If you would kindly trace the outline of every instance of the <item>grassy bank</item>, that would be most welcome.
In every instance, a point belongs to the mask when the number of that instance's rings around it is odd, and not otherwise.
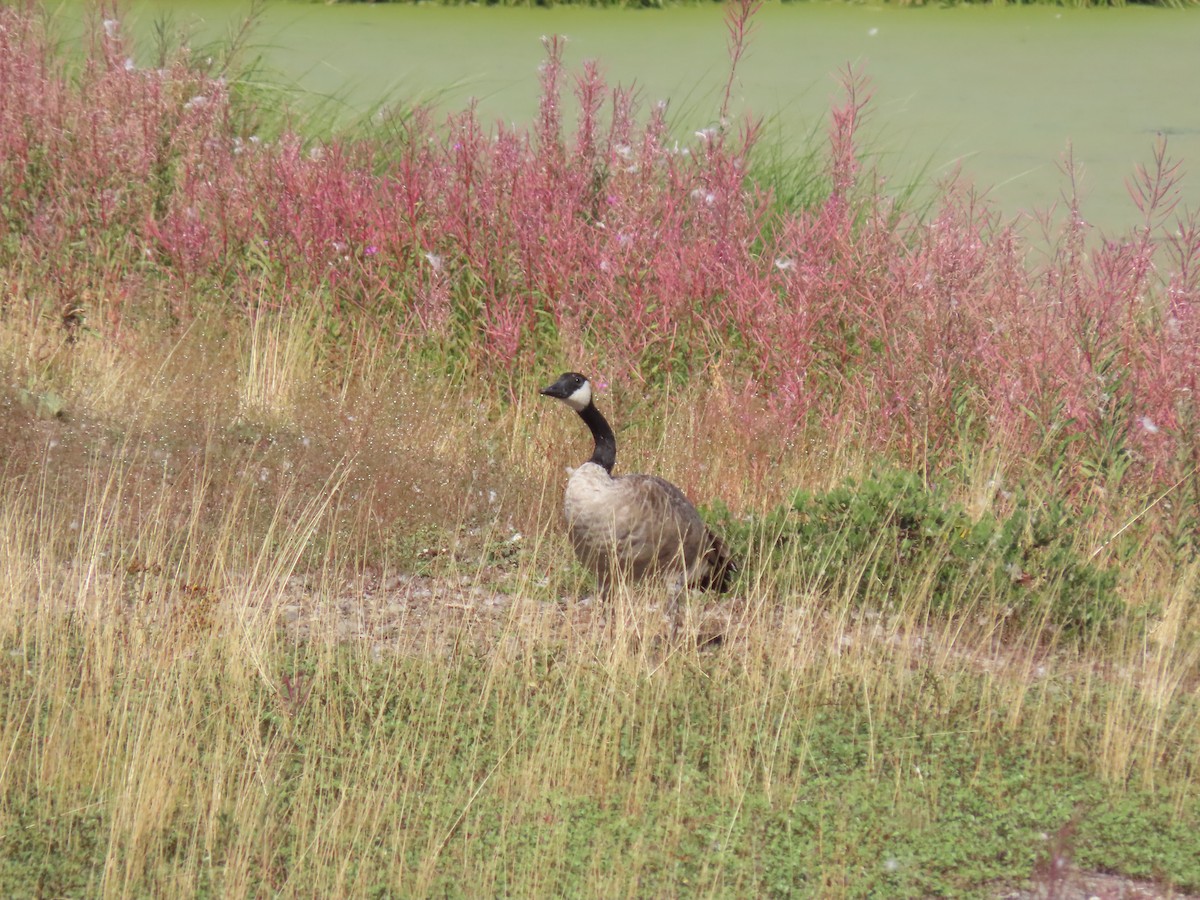
[[[1051,883],[1052,863],[1119,872],[1196,890],[1198,849],[1195,565],[1150,544],[1123,548],[1122,597],[1155,615],[1079,641],[1036,619],[1015,626],[979,583],[971,605],[937,614],[931,575],[945,560],[936,546],[906,560],[918,577],[897,594],[880,582],[868,596],[810,575],[807,556],[826,544],[768,553],[765,539],[744,548],[748,573],[730,602],[694,602],[684,642],[665,645],[656,597],[629,597],[616,633],[602,630],[571,565],[558,524],[559,465],[580,455],[575,425],[532,406],[386,369],[340,398],[276,360],[255,371],[253,336],[222,351],[193,334],[157,356],[147,348],[102,380],[98,341],[75,346],[62,417],[41,418],[6,400],[2,594],[3,883],[8,894],[82,895],[169,892],[390,895],[763,893],[784,895],[989,894],[1000,883]],[[773,502],[723,436],[721,418],[682,413],[634,430],[627,456],[681,480],[700,496],[734,493],[751,510]],[[861,460],[833,445],[775,464],[770,478],[817,487],[861,471]],[[888,546],[852,548],[845,565],[879,570]],[[1105,534],[1083,522],[1067,541],[1083,555]],[[666,438],[716,450],[713,472]]]
[[[245,84],[183,54],[148,72],[127,66],[117,21],[97,21],[90,60],[73,69],[41,32],[37,6],[0,9],[0,278],[0,890],[7,895],[565,895],[994,896],[1004,886],[1031,885],[1052,896],[1075,871],[1109,871],[1200,892],[1200,641],[1195,528],[1196,225],[1174,206],[1172,162],[1161,154],[1140,177],[1146,228],[1097,248],[1076,216],[1035,243],[952,186],[918,222],[859,167],[853,138],[866,87],[851,75],[813,186],[787,202],[757,180],[753,124],[675,140],[661,110],[642,111],[585,71],[574,84],[582,125],[569,137],[557,125],[568,80],[551,42],[541,117],[533,132],[483,132],[469,111],[439,124],[419,110],[396,111],[376,136],[319,144],[266,126]],[[625,469],[661,472],[703,502],[745,561],[730,598],[693,598],[680,640],[670,640],[653,590],[618,597],[616,625],[605,631],[558,523],[563,469],[587,452],[578,421],[538,402],[536,388],[569,364],[602,377]],[[730,15],[735,49],[750,22]]]

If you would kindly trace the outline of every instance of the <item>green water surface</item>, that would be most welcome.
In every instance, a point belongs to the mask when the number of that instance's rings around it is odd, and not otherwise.
[[[1048,7],[883,8],[865,5],[798,3],[764,6],[736,83],[735,110],[769,118],[776,139],[800,145],[814,127],[823,127],[831,102],[839,95],[838,72],[850,63],[870,77],[875,99],[867,133],[886,173],[899,183],[921,171],[934,180],[959,167],[1009,214],[1046,208],[1058,201],[1066,183],[1059,167],[1068,145],[1083,168],[1084,217],[1108,233],[1139,221],[1125,186],[1137,163],[1150,163],[1156,133],[1167,134],[1169,152],[1193,170],[1200,169],[1200,11],[1145,8],[1067,10]],[[612,81],[639,85],[646,101],[669,99],[680,134],[713,123],[728,72],[727,37],[719,5],[653,10],[415,6],[410,4],[329,4],[273,0],[251,39],[282,82],[297,85],[310,99],[331,98],[347,118],[386,99],[429,98],[451,112],[476,97],[484,119],[528,123],[536,112],[542,35],[560,33],[569,36],[567,62],[573,66],[597,58]],[[234,27],[250,6],[219,0],[131,0],[126,17],[146,54],[154,20],[168,17],[173,27],[193,33],[193,44],[212,39]],[[1200,207],[1200,173],[1192,172],[1184,179],[1182,200]],[[70,0],[59,13],[71,20],[86,15],[84,4]]]

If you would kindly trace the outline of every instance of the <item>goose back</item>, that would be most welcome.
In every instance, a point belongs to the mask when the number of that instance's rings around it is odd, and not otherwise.
[[[734,568],[729,554],[720,539],[709,530],[682,491],[664,479],[652,475],[630,474],[614,478],[599,464],[588,462],[576,469],[569,480],[564,502],[564,512],[572,545],[581,562],[595,574],[603,590],[620,578],[635,581],[657,576],[679,581],[680,586],[724,589]]]

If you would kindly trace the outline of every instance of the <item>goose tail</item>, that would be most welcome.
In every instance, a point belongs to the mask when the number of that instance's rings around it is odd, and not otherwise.
[[[722,540],[710,531],[706,534],[708,538],[708,546],[704,554],[705,565],[697,586],[702,590],[713,590],[720,593],[728,590],[739,570],[738,563]]]

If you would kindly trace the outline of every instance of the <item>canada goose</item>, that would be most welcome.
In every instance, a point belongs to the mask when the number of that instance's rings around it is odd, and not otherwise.
[[[591,432],[595,443],[592,457],[572,472],[565,491],[564,512],[572,545],[581,563],[595,574],[603,596],[618,579],[640,580],[655,575],[674,580],[674,587],[726,590],[737,567],[722,541],[706,527],[695,508],[678,487],[660,477],[642,474],[611,475],[617,453],[614,433],[593,402],[591,383],[583,375],[569,371],[539,393],[561,400],[578,413]]]

